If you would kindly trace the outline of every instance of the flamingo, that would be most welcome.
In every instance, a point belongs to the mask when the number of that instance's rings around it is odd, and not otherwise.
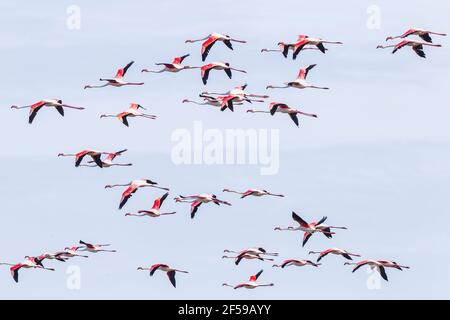
[[[328,237],[335,233],[327,230],[321,230],[320,225],[328,218],[325,216],[323,217],[317,222],[314,221],[310,223],[308,223],[299,216],[294,212],[292,212],[292,218],[300,225],[295,228],[291,226],[287,227],[288,228],[277,227],[273,230],[288,231],[295,231],[299,230],[304,232],[303,242],[302,243],[302,247],[305,245],[313,233],[320,232],[324,234]]]
[[[90,156],[97,165],[101,168],[103,167],[103,163],[101,159],[101,154],[105,154],[109,155],[111,153],[108,152],[98,151],[90,149],[86,149],[74,154],[60,153],[59,152],[58,157],[75,157],[75,167],[79,167],[82,161],[85,156]]]
[[[379,272],[381,276],[384,280],[388,281],[388,278],[383,264],[376,260],[363,260],[356,263],[345,262],[344,265],[355,265],[354,269],[351,271],[354,272],[357,270],[361,267],[367,265],[373,270],[377,270]]]
[[[61,115],[62,116],[64,116],[64,108],[67,108],[79,110],[83,110],[86,108],[81,107],[68,105],[63,103],[61,99],[44,99],[31,105],[21,106],[14,106],[16,105],[11,106],[11,109],[19,109],[30,108],[29,118],[28,120],[29,124],[31,124],[36,116],[39,110],[41,110],[44,106],[47,107],[52,107],[56,109]]]
[[[247,73],[245,70],[233,68],[228,62],[214,62],[202,66],[201,69],[201,75],[203,83],[205,86],[207,83],[208,78],[211,70],[224,70],[227,75],[231,80],[232,76],[232,70],[235,71],[243,73]]]
[[[171,63],[157,63],[154,65],[161,65],[165,67],[161,70],[155,71],[147,69],[142,69],[141,72],[160,73],[165,72],[169,72],[176,73],[183,70],[200,68],[201,67],[184,66],[181,64],[185,58],[187,58],[191,54],[187,54],[179,57],[175,57]]]
[[[26,260],[25,260],[21,263],[14,264],[8,263],[0,263],[0,265],[6,265],[11,266],[10,268],[11,274],[15,282],[17,283],[19,274],[18,273],[21,268],[27,269],[32,268],[44,270],[55,271],[55,270],[56,269],[43,267],[43,266],[36,263],[35,258],[36,257],[28,257],[27,255]]]
[[[309,251],[309,254],[319,254],[317,261],[318,262],[324,257],[329,254],[340,255],[349,260],[353,260],[351,256],[361,257],[361,255],[348,252],[348,251],[338,248],[331,248],[321,252],[311,251]]]
[[[310,265],[316,267],[317,267],[322,264],[318,263],[315,263],[309,260],[305,260],[287,259],[289,260],[284,260],[280,265],[276,264],[273,265],[273,267],[285,268],[285,267],[294,265],[295,266],[301,267],[303,266]]]
[[[172,268],[170,267],[166,264],[154,264],[148,268],[144,267],[138,267],[137,270],[149,270],[150,272],[150,276],[154,276],[152,275],[158,270],[165,272],[173,286],[174,287],[176,288],[176,283],[175,276],[176,272],[187,273],[189,272],[187,271]]]
[[[122,194],[121,200],[119,206],[119,211],[123,207],[131,196],[140,188],[145,187],[149,187],[158,188],[164,190],[169,191],[169,188],[166,188],[157,186],[157,183],[152,181],[153,180],[145,179],[138,179],[130,182],[126,184],[122,184],[106,185],[105,188],[111,188],[121,186],[126,186],[128,187]]]
[[[332,41],[324,40],[320,38],[311,38],[307,36],[303,35],[299,35],[297,41],[293,46],[293,59],[295,60],[298,54],[304,49],[306,45],[311,45],[315,46],[323,53],[325,53],[327,49],[325,48],[323,44],[343,44],[342,42],[338,41]]]
[[[144,113],[137,111],[140,109],[142,109],[147,110],[139,104],[135,103],[131,103],[130,107],[125,111],[115,115],[111,114],[103,114],[99,117],[101,118],[110,117],[115,117],[126,126],[129,127],[128,118],[135,117],[141,117],[149,119],[156,119],[157,117],[156,115],[152,115]]]
[[[88,256],[86,255],[82,255],[77,253],[78,250],[82,248],[81,246],[74,246],[70,247],[66,247],[65,246],[64,251],[56,253],[58,254],[58,255],[70,258],[73,257],[79,257],[88,258]]]
[[[261,49],[261,53],[266,52],[281,52],[286,59],[290,50],[294,50],[294,43],[288,43],[280,42],[276,45],[278,45],[278,49],[265,49],[267,48]],[[300,50],[319,50],[319,48],[315,47],[304,47]],[[324,49],[327,50],[329,49]]]
[[[239,251],[235,251],[227,249],[224,250],[225,253],[234,253],[238,254],[247,253],[258,255],[265,255],[274,256],[278,256],[278,253],[271,252],[267,252],[264,248],[260,247],[254,247]]]
[[[106,168],[114,166],[132,166],[132,163],[114,163],[113,160],[118,156],[127,151],[127,149],[124,149],[119,151],[111,153],[107,153],[107,157],[103,160],[101,160],[102,164],[102,168]],[[88,164],[80,164],[80,166],[95,167],[98,165],[93,165],[94,161],[90,160],[92,161],[88,161]]]
[[[92,253],[105,252],[116,252],[116,250],[101,249],[104,247],[109,246],[111,245],[109,244],[93,244],[85,242],[81,240],[80,239],[79,243],[85,246],[80,248],[83,250],[81,251],[87,251]]]
[[[435,35],[443,36],[447,36],[447,34],[443,33],[439,33],[422,29],[416,28],[410,28],[405,32],[401,35],[397,36],[388,36],[385,41],[401,38],[403,39],[407,37],[412,35],[416,35],[420,37],[423,40],[427,42],[432,43],[432,39],[430,35],[432,34]]]
[[[181,195],[174,200],[177,202],[186,202],[191,203],[191,218],[193,219],[199,207],[202,203],[207,203],[212,202],[216,204],[217,205],[223,204],[231,206],[231,203],[218,199],[216,195],[212,194],[201,194],[197,195],[183,196]]]
[[[210,50],[214,44],[218,41],[222,41],[229,49],[233,50],[232,42],[245,43],[247,42],[243,40],[238,40],[230,37],[229,35],[225,35],[217,33],[213,33],[201,39],[193,39],[195,40],[189,39],[184,42],[187,43],[192,43],[201,41],[205,41],[202,44],[201,51],[202,57],[202,61],[206,61],[205,60],[208,55]]]
[[[108,86],[120,87],[124,86],[133,85],[142,85],[145,83],[141,82],[125,82],[123,78],[128,70],[134,62],[134,61],[129,62],[125,67],[118,69],[114,78],[105,78],[107,79],[100,78],[99,81],[106,81],[106,83],[102,85],[94,86],[96,85],[86,85],[83,89],[96,88],[100,88]]]
[[[258,197],[265,196],[269,196],[284,197],[284,195],[282,194],[277,194],[271,193],[266,190],[263,190],[251,188],[247,190],[248,191],[240,192],[228,189],[223,189],[223,193],[224,192],[234,193],[242,195],[241,198],[241,199],[246,197],[249,196],[254,196]]]
[[[278,86],[270,85],[266,86],[266,89],[271,89],[278,88],[282,89],[291,87],[299,89],[311,88],[318,89],[323,89],[327,90],[330,88],[326,87],[321,87],[312,85],[307,82],[306,83],[306,78],[310,70],[316,66],[316,63],[305,68],[300,69],[297,77],[294,81],[286,82],[285,81],[285,86]]]
[[[153,204],[152,208],[149,210],[139,210],[137,214],[130,213],[126,213],[125,216],[136,216],[141,217],[146,216],[155,217],[159,217],[162,215],[169,215],[177,213],[175,212],[170,212],[162,213],[161,214],[160,209],[164,201],[167,197],[169,193],[167,192],[161,197],[156,199]]]
[[[287,104],[276,102],[272,102],[269,106],[270,111],[260,111],[252,109],[247,110],[248,113],[269,113],[274,116],[275,112],[276,112],[288,114],[297,127],[299,127],[299,125],[298,114],[302,115],[316,118],[318,117],[316,114],[308,113],[289,107]]]
[[[228,256],[226,255],[222,256],[222,259],[226,258],[231,259],[235,259],[235,264],[238,265],[242,259],[249,259],[249,260],[253,259],[257,259],[263,261],[267,260],[268,261],[275,261],[273,260],[275,259],[262,257],[258,254],[256,254],[248,252],[243,252],[236,256]]]
[[[261,270],[256,274],[251,276],[247,282],[234,286],[226,283],[223,283],[222,286],[226,286],[231,287],[235,289],[243,288],[250,289],[254,289],[258,287],[265,287],[274,286],[274,284],[273,283],[267,284],[259,284],[258,285],[257,280],[261,274],[262,274],[263,270]]]
[[[375,48],[380,49],[390,48],[394,48],[392,52],[393,53],[397,52],[398,50],[407,46],[410,46],[414,51],[417,55],[423,58],[427,58],[423,50],[423,46],[428,46],[439,47],[443,46],[439,44],[434,44],[430,43],[417,41],[413,40],[404,40],[394,45],[379,45]]]

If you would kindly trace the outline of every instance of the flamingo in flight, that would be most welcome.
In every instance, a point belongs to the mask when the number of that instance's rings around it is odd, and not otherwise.
[[[120,186],[124,186],[128,187],[122,194],[122,195],[119,206],[119,210],[121,210],[131,196],[140,188],[145,187],[150,187],[157,188],[168,191],[170,190],[167,188],[157,186],[157,183],[152,181],[153,180],[145,179],[138,179],[130,182],[126,184],[122,184],[106,185],[105,188],[111,188]]]
[[[235,264],[238,265],[243,260],[241,259],[246,259],[250,260],[253,259],[257,259],[263,261],[267,260],[268,261],[274,261],[274,259],[270,258],[262,257],[258,254],[247,252],[243,252],[235,256],[230,256],[224,255],[223,254],[222,259],[226,258],[231,259],[235,259]]]
[[[312,45],[317,47],[322,53],[326,53],[326,49],[323,44],[343,44],[342,42],[338,41],[332,41],[324,40],[320,38],[311,38],[305,35],[299,35],[297,41],[293,46],[293,59],[295,60],[298,54],[304,49],[306,45]]]
[[[400,49],[408,46],[412,48],[415,53],[419,56],[423,58],[426,58],[425,52],[423,50],[424,46],[428,46],[439,47],[443,46],[439,44],[434,44],[426,42],[422,42],[413,40],[404,40],[394,45],[379,45],[378,44],[377,49],[394,48],[392,52],[393,54],[399,50]]]
[[[262,274],[263,270],[261,270],[256,274],[251,276],[247,282],[240,284],[234,286],[226,283],[223,283],[222,286],[226,286],[231,287],[235,289],[243,288],[250,289],[254,289],[258,287],[265,287],[274,286],[274,284],[273,283],[265,284],[259,284],[258,285],[257,280],[261,274]]]
[[[179,57],[175,57],[171,63],[157,63],[154,65],[163,66],[164,66],[164,68],[157,71],[146,69],[142,69],[141,72],[160,73],[165,72],[169,72],[176,73],[183,70],[201,68],[199,67],[194,67],[186,65],[182,65],[183,60],[189,56],[191,54],[187,54]]]
[[[327,218],[326,216],[322,217],[319,221],[315,221],[308,223],[299,216],[294,212],[292,212],[292,218],[300,225],[295,228],[291,226],[284,228],[278,226],[274,228],[274,230],[287,231],[295,231],[299,230],[304,232],[303,242],[302,243],[302,248],[306,244],[309,239],[313,234],[313,233],[320,232],[326,236],[330,238],[334,232],[331,232],[330,228],[334,228],[334,226],[326,226],[324,229],[320,227]]]
[[[180,196],[175,198],[176,203],[177,202],[186,202],[191,203],[191,218],[193,219],[198,209],[202,203],[207,203],[212,202],[216,204],[217,205],[224,204],[230,206],[231,206],[231,203],[218,199],[216,195],[212,194],[198,194],[200,195],[196,195],[184,196],[180,195]]]
[[[115,117],[122,123],[126,126],[128,127],[129,125],[128,118],[135,117],[140,117],[150,119],[156,119],[157,117],[156,115],[152,115],[140,112],[139,109],[147,110],[145,108],[139,104],[135,103],[131,103],[130,107],[125,111],[118,114],[103,114],[99,117],[101,118],[110,117]]]
[[[61,115],[62,116],[64,116],[64,108],[67,108],[79,110],[83,110],[86,108],[81,107],[68,105],[63,103],[61,99],[44,99],[31,105],[21,106],[14,106],[16,105],[11,106],[11,109],[21,109],[28,108],[30,109],[28,122],[31,124],[36,116],[39,110],[40,110],[44,107],[52,107],[56,109]]]
[[[101,159],[102,164],[102,168],[106,168],[114,166],[132,166],[132,163],[114,163],[113,160],[118,156],[127,151],[127,149],[124,149],[119,151],[111,153],[107,153],[106,159],[102,160]],[[87,164],[80,164],[80,166],[95,167],[98,165],[96,164],[92,164],[96,162],[92,160],[87,162],[89,163]]]
[[[235,71],[243,73],[247,73],[245,70],[233,68],[228,62],[215,62],[207,64],[206,64],[201,67],[201,76],[203,84],[206,85],[211,70],[224,70],[227,75],[231,80],[232,76],[232,70]]]
[[[354,272],[363,266],[368,266],[373,270],[377,270],[380,274],[383,279],[387,281],[388,281],[388,278],[385,270],[385,266],[380,262],[376,260],[363,260],[356,263],[345,262],[344,265],[355,265],[354,269],[351,271]]]
[[[258,255],[265,255],[274,256],[278,256],[278,253],[272,252],[267,252],[264,248],[260,247],[253,247],[251,248],[245,249],[240,251],[236,251],[227,249],[224,250],[225,253],[234,253],[238,254],[247,253]]]
[[[387,36],[386,41],[400,38],[403,39],[409,36],[415,35],[420,37],[423,40],[427,42],[432,43],[432,39],[430,35],[448,36],[444,33],[440,33],[422,29],[416,28],[411,28],[402,34],[398,36]]]
[[[269,106],[269,111],[260,111],[252,109],[247,110],[248,113],[269,113],[273,116],[276,112],[288,114],[297,127],[299,127],[298,113],[299,114],[305,116],[307,116],[317,118],[317,114],[307,113],[290,107],[286,104],[277,102],[272,102]]]
[[[163,195],[163,196],[156,199],[153,204],[152,208],[149,210],[139,210],[137,214],[130,213],[126,213],[125,216],[136,216],[141,217],[145,216],[154,217],[159,217],[162,215],[169,215],[177,213],[175,212],[171,212],[161,213],[160,209],[164,201],[167,197],[169,193],[168,192]]]
[[[207,56],[208,56],[210,50],[214,44],[218,41],[222,41],[229,49],[233,50],[232,42],[245,43],[247,42],[243,40],[238,40],[230,37],[229,35],[225,35],[217,33],[213,33],[201,39],[193,39],[195,40],[189,39],[184,42],[187,43],[191,43],[203,41],[201,48],[202,61],[205,61]]]
[[[309,254],[319,254],[318,259],[317,257],[317,261],[318,263],[321,259],[329,254],[340,255],[349,260],[353,260],[351,256],[361,257],[361,255],[348,252],[348,251],[338,248],[331,248],[321,252],[311,251],[310,250]]]
[[[265,196],[269,196],[284,197],[284,195],[282,194],[277,194],[271,193],[266,190],[263,190],[251,188],[246,191],[242,192],[232,190],[228,189],[223,189],[223,192],[226,192],[239,194],[241,195],[241,199],[250,196],[254,196],[258,197]]]
[[[152,275],[158,270],[165,272],[173,286],[174,287],[176,288],[176,281],[175,276],[176,272],[187,273],[189,272],[187,271],[172,268],[170,267],[166,264],[154,264],[148,268],[146,267],[138,267],[137,270],[149,270],[150,272],[150,276],[154,276]]]
[[[300,69],[298,75],[296,79],[292,81],[283,83],[286,85],[282,86],[278,86],[270,85],[266,86],[266,89],[271,89],[278,88],[282,89],[287,88],[293,87],[291,88],[303,89],[307,88],[322,89],[328,90],[330,88],[326,87],[321,87],[309,84],[306,80],[308,74],[310,70],[316,66],[316,63],[305,68]]]
[[[105,247],[110,246],[110,244],[93,244],[85,242],[81,240],[78,242],[84,246],[85,247],[81,247],[82,251],[87,251],[92,253],[105,252],[116,252],[116,250],[112,250],[104,249],[102,248]]]
[[[58,157],[75,157],[75,167],[79,167],[82,161],[86,156],[90,156],[95,163],[101,168],[103,167],[103,162],[101,159],[101,155],[104,154],[108,155],[111,153],[107,152],[98,151],[90,149],[86,149],[74,154],[60,153],[59,152]]]
[[[273,265],[273,267],[286,268],[284,267],[291,266],[296,266],[300,267],[304,266],[309,265],[316,267],[317,267],[322,264],[318,263],[315,263],[309,260],[305,260],[287,259],[289,260],[284,260],[280,265],[276,264]]]
[[[120,87],[124,86],[135,85],[142,85],[145,83],[141,82],[128,82],[123,79],[123,78],[128,70],[134,62],[134,61],[129,62],[125,67],[118,69],[114,78],[100,78],[99,81],[106,81],[106,83],[102,85],[87,85],[83,88],[85,89],[94,88],[100,88],[108,86]]]
[[[0,265],[6,265],[11,266],[10,269],[11,274],[13,278],[16,283],[18,282],[19,272],[21,268],[27,269],[32,268],[44,270],[55,271],[55,270],[56,269],[43,267],[42,265],[37,264],[34,257],[29,257],[27,256],[25,261],[16,264],[6,263],[0,263]]]
[[[268,48],[261,49],[261,53],[268,52],[281,52],[286,59],[290,50],[294,51],[294,43],[290,43],[280,42],[276,45],[278,45],[278,49],[266,49]],[[315,47],[304,47],[300,50],[319,50],[319,48]],[[327,50],[329,49],[324,49]]]

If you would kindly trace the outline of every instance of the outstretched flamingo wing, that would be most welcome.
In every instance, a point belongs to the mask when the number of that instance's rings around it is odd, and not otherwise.
[[[29,124],[31,124],[36,116],[38,111],[45,105],[45,101],[40,101],[36,103],[32,105],[31,105],[30,109],[29,118]]]
[[[122,197],[119,205],[119,209],[122,209],[124,205],[125,205],[128,200],[132,195],[134,193],[137,191],[137,187],[133,185],[131,185],[123,192]]]
[[[284,263],[281,264],[281,268],[282,268],[286,267],[289,263],[296,262],[298,262],[298,260],[293,259],[289,259],[282,262]]]
[[[170,270],[172,271],[168,271],[167,274],[168,277],[173,286],[176,288],[175,272],[176,274],[175,270]]]
[[[212,64],[208,64],[201,67],[201,75],[203,84],[207,85],[208,76],[209,78],[209,73],[211,69],[214,65]]]
[[[310,70],[316,66],[316,64],[312,64],[314,65],[311,65],[304,69],[300,69],[299,73],[297,78],[300,79],[306,79],[307,76]]]
[[[244,192],[242,196],[241,195],[241,199],[253,194],[254,192],[253,190],[249,190],[245,192]]]
[[[306,227],[304,228],[308,227],[308,223],[305,221],[293,211],[292,212],[292,218],[297,222],[301,225],[299,226]]]
[[[250,277],[250,281],[256,281],[262,273],[263,271],[264,270],[260,270],[257,274]]]
[[[419,45],[417,46],[413,46],[412,48],[416,54],[423,58],[426,58],[426,56],[423,50],[423,45]]]
[[[313,234],[309,232],[305,232],[303,238],[302,247],[304,247],[304,246],[312,235]]]
[[[425,34],[420,34],[419,37],[425,41],[431,43],[432,43],[432,38],[431,38],[429,33],[423,33]]]
[[[408,40],[404,40],[402,41],[397,44],[392,52],[393,53],[394,53],[398,50],[402,48],[410,42]]]
[[[206,61],[205,60],[208,55],[211,48],[217,40],[217,38],[212,36],[211,36],[204,42],[203,42],[201,51],[202,55],[202,61]]]
[[[135,61],[132,61],[128,63],[125,67],[118,69],[117,74],[116,72],[115,78],[122,78],[126,73],[129,68],[134,62]]]
[[[418,30],[416,30],[412,28],[409,29],[400,36],[402,38],[404,38],[416,32]]]
[[[128,117],[130,113],[126,112],[122,112],[117,115],[118,119],[126,126],[129,127],[128,118],[126,117]]]
[[[190,54],[188,54],[178,57],[174,58],[172,62],[172,64],[181,64],[186,57],[190,56]]]
[[[75,163],[75,167],[78,167],[81,163],[81,162],[86,155],[89,151],[87,150],[83,150],[85,151],[82,151],[76,154],[75,159],[76,160]]]
[[[298,128],[299,125],[299,122],[298,117],[296,113],[289,113],[290,118],[291,118]]]
[[[192,201],[191,208],[191,218],[193,219],[195,216],[196,211],[197,213],[198,207],[203,203],[199,201],[198,201],[194,201],[193,203]]]
[[[18,274],[19,276],[18,272],[21,267],[22,269],[23,264],[19,264],[21,263],[15,265],[10,268],[11,274],[13,278],[16,283],[18,282]]]
[[[158,270],[160,267],[164,267],[168,268],[168,265],[164,264],[154,264],[156,265],[152,265],[150,268],[150,276],[154,276],[153,275],[157,269]]]

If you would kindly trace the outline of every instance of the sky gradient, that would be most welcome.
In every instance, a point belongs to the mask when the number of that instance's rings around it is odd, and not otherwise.
[[[418,58],[408,47],[392,55],[389,50],[375,50],[390,35],[398,35],[412,26],[450,33],[445,1],[351,1],[326,5],[304,1],[284,1],[283,6],[271,1],[245,1],[236,6],[230,1],[191,2],[171,1],[95,2],[89,1],[29,2],[0,3],[0,28],[3,80],[0,113],[3,120],[0,154],[2,211],[0,218],[0,261],[19,262],[24,256],[59,250],[80,240],[96,243],[111,243],[118,252],[92,255],[89,259],[75,258],[65,263],[46,262],[57,271],[21,270],[19,284],[14,283],[6,266],[0,266],[0,298],[44,299],[51,298],[74,299],[106,298],[111,299],[350,299],[449,299],[450,278],[447,273],[450,233],[448,182],[450,177],[449,82],[448,37],[433,37],[443,48],[425,48],[427,59]],[[178,129],[192,130],[195,121],[201,121],[205,129],[280,129],[280,173],[262,177],[256,165],[175,165],[171,159],[171,134]],[[404,272],[388,269],[389,283],[382,282],[379,290],[368,290],[366,280],[370,276],[364,269],[353,274],[341,256],[325,257],[321,268],[273,268],[270,262],[244,261],[237,267],[229,260],[221,260],[222,249],[241,249],[257,245],[280,253],[280,258],[314,258],[307,253],[338,246],[369,258],[394,260],[412,267]],[[234,52],[219,44],[214,46],[206,61],[228,61],[248,74],[235,73],[230,81],[223,72],[212,73],[206,87],[202,84],[198,69],[172,74],[140,74],[140,70],[190,52],[185,64],[201,66],[200,44],[184,44],[185,39],[203,37],[212,32],[225,33],[249,43],[234,45]],[[149,189],[139,190],[122,211],[117,210],[122,189],[103,189],[106,184],[127,182],[144,176],[172,189],[164,208],[178,214],[157,219],[124,217],[125,212],[149,208],[161,192]],[[249,92],[271,95],[267,103],[237,106],[234,113],[180,103],[185,98],[195,99],[204,90],[221,92],[247,82]],[[74,168],[72,159],[55,157],[60,152],[74,152],[87,148],[112,151],[128,148],[120,162],[134,162],[131,168]],[[332,241],[315,234],[302,249],[300,232],[273,232],[275,225],[293,225],[291,210],[312,221],[326,215],[330,224],[348,226],[350,230],[339,230]],[[299,33],[345,42],[343,46],[329,45],[326,55],[312,50],[302,53],[295,61],[276,54],[260,54],[260,48],[274,48],[278,41],[294,41]],[[10,105],[27,105],[45,98],[61,98],[65,103],[87,107],[84,111],[67,110],[64,119],[53,109],[40,112],[31,126],[27,122],[27,110],[11,110]],[[178,194],[214,193],[234,204],[230,207],[203,205],[193,221],[189,216],[189,206],[171,201]],[[246,114],[247,107],[266,110],[269,101],[279,101],[318,115],[317,119],[301,118],[297,129],[286,115]],[[300,67],[317,64],[308,76],[311,83],[331,87],[329,91],[293,89],[266,91],[264,86],[294,79]],[[98,83],[98,77],[109,77],[132,59],[135,63],[126,74],[129,81],[145,81],[145,86],[83,90],[84,85]],[[119,113],[132,102],[138,102],[158,116],[158,120],[131,119],[129,129],[114,119],[99,119],[101,113]],[[135,267],[163,263],[191,272],[177,275],[177,289],[173,288],[162,272],[151,278]],[[222,282],[241,283],[262,268],[261,283],[275,283],[275,287],[252,290],[233,290],[221,286]],[[246,198],[220,192],[225,188],[241,190],[254,187],[285,194],[285,198]],[[78,5],[81,11],[81,30],[66,28],[67,6]],[[66,268],[72,265],[81,267],[81,289],[68,290]],[[367,7],[377,4],[381,14],[381,29],[367,29]]]

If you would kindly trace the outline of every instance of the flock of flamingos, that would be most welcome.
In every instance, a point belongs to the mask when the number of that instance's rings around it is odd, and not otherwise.
[[[321,260],[328,255],[339,255],[346,259],[345,265],[355,265],[353,272],[364,266],[368,266],[379,273],[384,280],[388,280],[386,268],[393,268],[401,270],[410,268],[394,261],[365,259],[355,263],[350,261],[362,255],[334,247],[321,251],[309,251],[309,254],[318,254],[316,262],[306,259],[288,259],[272,266],[283,268],[290,266],[302,267],[307,266],[319,267]],[[29,269],[54,270],[43,265],[44,260],[57,260],[63,262],[74,257],[89,257],[81,253],[116,252],[107,248],[110,244],[93,244],[80,240],[79,244],[54,253],[44,253],[38,256],[25,256],[25,261],[18,263],[0,263],[2,265],[9,265],[13,279],[18,283],[19,269]],[[221,112],[227,109],[234,111],[234,106],[254,101],[263,102],[269,97],[265,95],[250,94],[245,91],[247,85],[242,85],[224,93],[204,92],[199,95],[201,102],[184,99],[182,103],[192,103],[220,108]],[[105,188],[125,187],[118,208],[122,209],[130,199],[139,189],[147,187],[160,189],[166,192],[155,200],[151,208],[133,213],[126,213],[125,216],[146,217],[157,217],[174,214],[176,212],[164,212],[161,208],[168,195],[169,188],[160,186],[157,182],[147,179],[137,179],[125,184],[106,185]],[[162,68],[158,70],[142,69],[142,72],[156,73],[169,72],[174,73],[190,69],[200,69],[202,82],[206,85],[212,70],[223,70],[231,80],[233,71],[246,73],[245,70],[235,68],[226,62],[212,62],[199,67],[182,64],[189,54],[174,58],[171,63],[155,63]],[[431,35],[447,36],[445,34],[411,28],[399,36],[387,37],[386,41],[400,38],[401,42],[391,45],[380,45],[376,48],[393,48],[392,54],[405,47],[411,47],[419,57],[425,58],[424,46],[438,47],[442,45],[432,43]],[[129,166],[133,164],[115,162],[116,158],[127,151],[107,152],[88,149],[75,153],[61,153],[57,156],[75,158],[75,167],[84,166],[106,168],[114,166]],[[286,59],[291,50],[293,60],[304,50],[317,50],[325,54],[328,49],[324,45],[343,43],[300,35],[294,43],[278,42],[278,49],[262,49],[261,52],[280,52]],[[336,234],[333,230],[348,228],[324,224],[327,218],[323,216],[320,220],[308,222],[292,211],[292,218],[298,225],[282,228],[277,226],[274,230],[299,231],[303,232],[303,245],[304,247],[313,234],[318,233],[330,239]],[[273,261],[279,254],[275,252],[269,252],[259,246],[238,251],[223,250],[234,255],[224,255],[223,258],[233,259],[236,265],[245,260]],[[39,111],[54,108],[63,116],[66,108],[80,110],[85,108],[65,104],[60,99],[45,99],[31,105],[23,106],[12,106],[13,109],[29,109],[29,121],[31,125]],[[219,199],[215,194],[201,194],[174,197],[176,203],[190,203],[190,218],[194,218],[202,204],[231,205],[229,201]],[[201,51],[201,59],[205,62],[214,44],[221,42],[233,51],[233,43],[246,43],[246,41],[234,39],[227,35],[213,33],[202,39],[186,40],[186,43],[202,42]],[[85,85],[85,89],[106,87],[139,86],[145,83],[125,81],[124,77],[133,63],[133,61],[117,71],[113,78],[100,78],[102,85]],[[314,114],[303,112],[280,102],[270,102],[268,110],[246,110],[251,113],[283,113],[288,114],[297,127],[299,124],[298,116],[318,117]],[[327,87],[315,86],[306,81],[308,74],[316,65],[312,65],[300,69],[296,79],[286,82],[282,85],[268,85],[266,89],[281,88],[295,88],[300,89],[311,88],[327,90]],[[156,116],[142,112],[145,108],[134,102],[128,109],[118,114],[102,114],[100,118],[115,117],[125,126],[129,126],[129,119],[135,117],[150,119],[156,119]],[[146,267],[140,267],[136,269],[149,271],[150,277],[158,270],[166,273],[172,285],[176,288],[175,273],[187,273],[187,271],[177,269],[165,264],[159,263]],[[266,190],[252,188],[242,192],[223,188],[223,193],[234,193],[240,195],[240,198],[265,196],[284,197],[284,195],[272,193]],[[265,284],[258,283],[258,279],[263,270],[250,277],[248,281],[236,285],[222,284],[236,289],[241,288],[253,289],[258,287],[273,286],[273,283]],[[417,35],[422,41],[411,39]]]

